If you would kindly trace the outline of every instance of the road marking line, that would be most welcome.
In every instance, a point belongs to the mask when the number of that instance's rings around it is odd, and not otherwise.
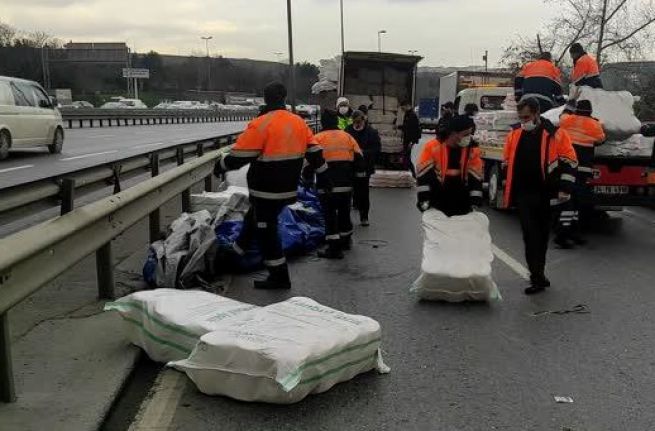
[[[114,137],[114,135],[105,134],[103,135],[93,135],[87,137],[89,138],[101,138]]]
[[[148,148],[150,147],[164,145],[164,143],[160,142],[156,143],[154,143],[138,145],[131,148],[135,149]]]
[[[24,166],[19,166],[10,168],[0,169],[0,173],[5,173],[19,170],[26,169],[34,167],[34,165],[22,165]]]
[[[169,369],[160,373],[151,391],[152,396],[144,401],[139,410],[134,421],[127,430],[129,431],[141,431],[168,430],[179,407],[179,403],[187,383],[187,378],[183,373]]]
[[[527,280],[530,280],[530,273],[528,269],[508,254],[494,244],[492,244],[492,249],[494,254],[503,262],[516,273],[521,277]]]
[[[92,157],[109,154],[117,153],[119,151],[115,150],[113,151],[107,151],[103,152],[93,153],[77,156],[60,159],[59,161],[68,161],[82,159]]]

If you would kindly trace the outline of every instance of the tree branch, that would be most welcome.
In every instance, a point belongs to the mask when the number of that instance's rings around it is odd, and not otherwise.
[[[618,12],[627,2],[629,0],[622,0],[613,11],[609,14],[605,20],[606,23],[608,23]]]
[[[602,47],[602,50],[618,45],[628,40],[647,27],[655,22],[655,17],[652,17],[645,22],[627,35],[619,39],[613,41]]]

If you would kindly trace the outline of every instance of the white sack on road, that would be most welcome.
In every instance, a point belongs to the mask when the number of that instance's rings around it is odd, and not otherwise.
[[[462,216],[448,217],[440,211],[430,209],[423,214],[423,226],[425,234],[423,252],[422,273],[411,288],[421,299],[453,302],[470,301],[485,301],[500,299],[500,294],[492,278],[491,264],[494,259],[488,219],[482,212],[475,212]]]
[[[296,297],[283,302],[265,307],[227,322],[217,331],[204,335],[188,359],[170,363],[169,365],[186,373],[203,393],[210,395],[224,395],[240,400],[287,404],[300,401],[309,394],[327,391],[337,383],[349,380],[359,374],[375,369],[386,374],[389,370],[382,361],[380,353],[381,331],[379,323],[368,317],[347,314],[324,306],[308,298]]]
[[[166,289],[137,292],[105,305],[104,311],[118,311],[127,326],[129,341],[143,349],[152,360],[165,363],[187,358],[194,348],[202,335],[217,329],[227,321],[250,313],[259,307],[203,291]]]

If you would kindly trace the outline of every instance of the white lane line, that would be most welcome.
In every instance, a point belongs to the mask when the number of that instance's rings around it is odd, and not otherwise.
[[[114,137],[114,135],[106,134],[102,135],[91,135],[87,137],[92,139],[97,138],[103,138]]]
[[[156,143],[154,143],[144,144],[131,147],[134,149],[148,148],[151,147],[164,145],[164,143],[160,142]]]
[[[70,157],[61,159],[58,161],[68,161],[82,159],[92,157],[109,154],[113,154],[118,152],[118,150],[112,150],[114,151],[109,151],[94,153],[86,154],[78,156]]]
[[[26,169],[34,167],[34,165],[22,165],[24,166],[19,166],[10,168],[0,169],[0,173],[5,173],[19,170]]]
[[[144,431],[169,430],[177,410],[187,382],[186,377],[180,372],[168,369],[160,373],[156,380],[150,393],[151,396],[144,401],[139,410],[134,421],[129,427],[128,431]]]
[[[494,244],[492,244],[492,249],[497,258],[503,262],[521,277],[527,280],[531,279],[530,278],[530,274],[528,269],[508,254]]]

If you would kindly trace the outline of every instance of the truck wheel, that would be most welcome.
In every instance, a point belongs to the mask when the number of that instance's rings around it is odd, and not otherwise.
[[[9,154],[9,150],[11,145],[11,140],[9,135],[8,132],[4,131],[0,131],[0,160],[3,160],[7,158]]]
[[[48,149],[51,154],[58,154],[62,152],[64,137],[63,131],[61,128],[57,128],[54,135],[53,143],[49,145],[48,144]]]
[[[502,209],[504,191],[503,190],[500,170],[500,166],[496,162],[491,168],[489,176],[488,191],[489,207],[496,209]]]

